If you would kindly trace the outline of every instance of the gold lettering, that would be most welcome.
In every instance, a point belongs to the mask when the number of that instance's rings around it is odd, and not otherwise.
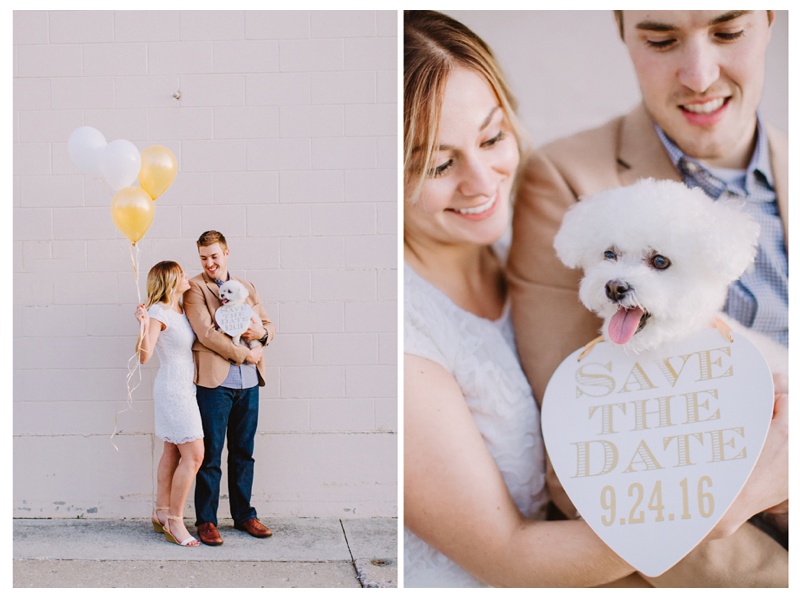
[[[744,427],[734,427],[736,428],[723,429],[704,432],[711,438],[711,447],[712,457],[710,462],[717,462],[741,459],[746,458],[746,446],[742,447],[740,452],[734,456],[726,458],[725,451],[726,446],[736,450],[736,434],[744,439]],[[726,432],[730,432],[735,433],[727,440],[723,439]]]
[[[620,389],[619,393],[634,391],[652,390],[656,387],[650,380],[641,366],[638,362],[635,362],[623,387]],[[631,382],[632,382],[639,386],[635,388],[628,388]]]
[[[646,442],[642,440],[637,447],[635,452],[627,468],[622,473],[630,473],[638,471],[633,467],[637,462],[644,465],[644,470],[652,470],[663,469],[663,467],[659,464]]]
[[[701,376],[698,381],[704,380],[708,380],[716,378],[729,377],[733,375],[732,365],[721,374],[714,376],[712,371],[712,367],[715,366],[723,367],[722,362],[722,355],[713,361],[711,357],[713,351],[720,351],[730,357],[730,347],[720,347],[722,348],[713,349],[699,352],[698,354],[700,361],[700,374]]]
[[[722,373],[715,375],[713,370],[713,366],[724,367],[722,363],[723,356],[718,355],[716,359],[712,359],[712,353],[719,351],[730,357],[730,347],[721,347],[715,349],[705,350],[675,357],[669,357],[658,361],[657,364],[667,381],[674,387],[677,381],[681,375],[687,363],[691,357],[697,356],[699,369],[699,377],[697,381],[707,380],[724,377],[728,377],[733,375],[732,365],[728,366]],[[671,362],[672,359],[680,360],[680,364],[677,370],[673,366]]]
[[[600,410],[601,414],[601,430],[598,435],[611,434],[617,433],[613,425],[613,408],[618,406],[624,415],[626,411],[626,403],[615,403],[611,404],[590,406],[589,411],[589,420],[593,417],[594,413]]]
[[[671,407],[670,402],[673,396],[665,396],[656,398],[631,401],[634,407],[634,431],[646,430],[651,428],[647,424],[647,415],[658,415],[659,421],[657,428],[666,427],[674,425],[671,419]],[[658,401],[658,408],[654,411],[648,411],[644,405],[650,401]]]
[[[578,385],[576,388],[576,398],[579,398],[585,394],[591,397],[600,397],[609,395],[615,390],[615,381],[613,377],[604,373],[598,372],[592,373],[587,369],[591,366],[597,366],[611,372],[612,366],[612,361],[606,364],[592,363],[586,363],[577,370],[576,375],[576,381]],[[580,387],[583,385],[591,389],[597,389],[594,393]]]
[[[603,440],[591,440],[591,441],[572,443],[577,449],[577,471],[575,477],[583,477],[603,475],[608,473],[616,467],[618,460],[618,452],[616,447],[613,443]],[[603,466],[599,472],[595,473],[591,473],[590,462],[590,445],[594,443],[599,443],[603,451]]]
[[[657,362],[658,367],[662,372],[670,385],[674,387],[677,380],[682,372],[685,365],[691,355],[684,355],[674,358],[677,359],[681,359],[680,369],[677,372],[670,363],[671,357],[666,358]]]
[[[718,408],[710,415],[704,419],[700,419],[700,409],[709,410],[709,398],[701,402],[697,396],[701,393],[705,393],[711,395],[714,399],[718,399],[718,389],[703,390],[705,391],[691,392],[682,395],[686,398],[687,416],[686,423],[698,423],[713,420],[720,419],[720,409]]]
[[[664,449],[666,450],[673,439],[676,441],[678,460],[675,467],[681,467],[695,464],[690,459],[689,440],[691,438],[695,438],[702,446],[703,442],[702,433],[692,433],[690,434],[684,434],[673,436],[664,437],[663,442]]]

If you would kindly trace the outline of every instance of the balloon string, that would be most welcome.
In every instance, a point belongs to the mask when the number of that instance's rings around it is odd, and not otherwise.
[[[101,177],[95,177],[96,180],[100,180],[106,187],[113,197],[117,192],[106,180],[104,177],[100,176]]]
[[[130,357],[127,363],[127,373],[126,377],[127,395],[126,406],[118,410],[114,419],[115,426],[111,438],[111,442],[117,452],[119,450],[113,439],[119,429],[118,419],[121,414],[129,410],[133,410],[133,392],[138,388],[142,381],[142,375],[140,357],[142,341],[145,333],[144,322],[140,321],[140,326],[136,349],[134,355]],[[140,251],[135,242],[129,247],[129,251],[134,274],[134,278],[137,294],[137,306],[142,304],[139,282],[139,273]]]

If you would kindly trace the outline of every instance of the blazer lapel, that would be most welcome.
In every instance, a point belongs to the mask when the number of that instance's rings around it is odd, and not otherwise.
[[[665,179],[681,181],[681,177],[674,167],[655,130],[651,120],[642,103],[637,108],[622,119],[619,146],[617,159],[620,170],[620,181],[625,187],[643,178]]]
[[[208,276],[204,271],[202,274],[204,282],[205,282],[206,286],[213,295],[219,300],[219,288],[217,284],[211,279]]]

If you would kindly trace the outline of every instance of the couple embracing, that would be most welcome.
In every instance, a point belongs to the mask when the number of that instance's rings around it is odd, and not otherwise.
[[[638,108],[601,126],[529,151],[512,93],[491,48],[470,29],[442,12],[404,11],[404,587],[788,587],[788,551],[765,527],[762,513],[785,515],[788,509],[788,394],[774,393],[774,415],[760,458],[737,498],[705,539],[671,569],[656,578],[641,575],[607,546],[582,519],[548,465],[539,422],[539,402],[553,372],[565,357],[595,338],[601,322],[578,301],[579,273],[565,269],[552,244],[566,211],[581,198],[645,178],[664,179],[702,189],[712,199],[736,197],[762,226],[754,271],[730,287],[726,309],[731,317],[785,346],[788,340],[787,182],[788,139],[761,120],[758,110],[775,11],[614,11],[619,34],[631,58],[643,98]]]
[[[168,541],[184,546],[199,546],[200,542],[189,533],[183,522],[183,511],[192,482],[196,476],[195,499],[197,533],[202,543],[216,547],[224,542],[217,528],[222,449],[227,435],[230,508],[235,528],[260,538],[271,536],[272,532],[258,520],[256,511],[250,503],[254,468],[254,442],[258,419],[259,387],[265,385],[263,350],[274,338],[275,328],[263,307],[254,286],[243,279],[231,276],[227,267],[229,252],[225,237],[217,231],[206,231],[196,241],[203,272],[190,280],[177,262],[163,261],[152,267],[147,278],[147,302],[136,309],[135,316],[142,326],[139,340],[140,362],[145,364],[154,353],[158,355],[160,367],[154,381],[155,434],[165,442],[157,473],[157,494],[152,517],[154,531],[163,533]],[[244,343],[236,345],[215,323],[215,312],[222,305],[219,288],[229,280],[236,280],[245,287],[253,314],[249,327],[241,336]]]

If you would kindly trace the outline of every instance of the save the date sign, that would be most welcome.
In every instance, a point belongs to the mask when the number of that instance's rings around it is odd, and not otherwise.
[[[232,337],[243,334],[248,328],[253,314],[251,306],[247,304],[222,306],[215,311],[215,320],[220,329]]]
[[[546,389],[541,417],[545,445],[557,476],[579,513],[603,541],[628,563],[647,576],[658,576],[680,560],[710,532],[731,504],[749,476],[765,440],[773,412],[773,385],[770,370],[756,346],[740,335],[731,343],[711,328],[655,353],[628,355],[620,346],[602,341],[580,360],[578,350],[561,363]]]

